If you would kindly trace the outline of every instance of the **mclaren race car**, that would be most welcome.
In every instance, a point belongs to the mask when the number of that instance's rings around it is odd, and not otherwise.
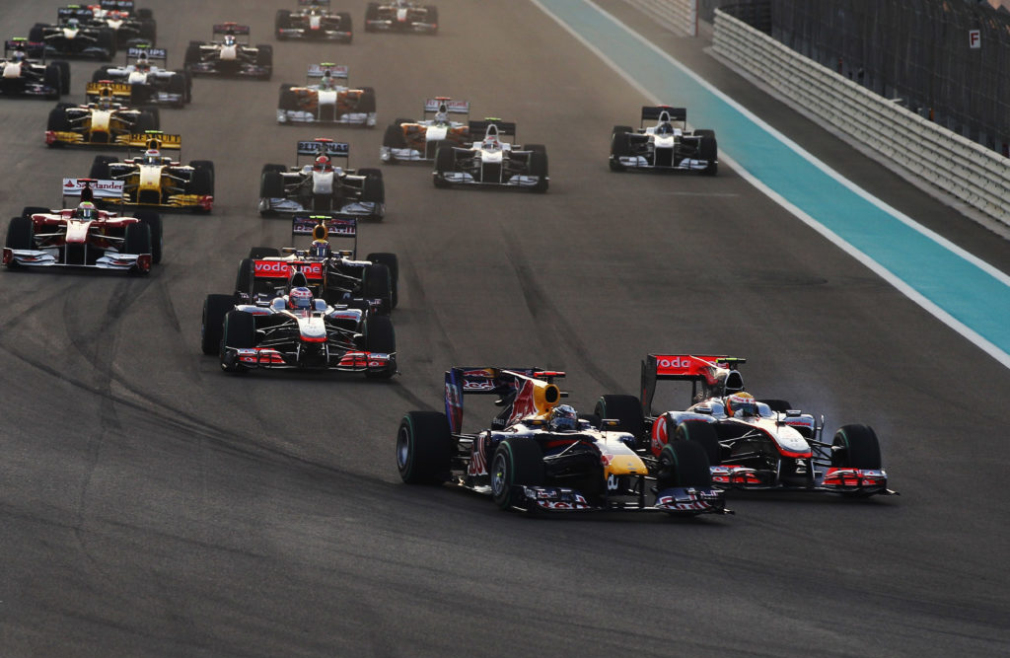
[[[739,367],[746,360],[722,355],[650,354],[642,364],[642,399],[623,395],[602,395],[595,412],[619,420],[621,427],[637,436],[640,451],[658,455],[670,446],[685,442],[700,445],[708,455],[714,486],[723,489],[805,491],[833,493],[856,497],[895,493],[887,489],[887,475],[882,468],[879,443],[873,428],[863,424],[844,425],[836,431],[830,443],[822,439],[823,419],[793,408],[788,401],[777,399],[758,400],[745,391]],[[657,382],[667,380],[690,383],[690,403],[683,411],[654,412],[652,408]]]
[[[58,9],[58,21],[55,25],[37,24],[30,29],[28,41],[41,44],[46,56],[83,57],[109,61],[116,55],[116,31],[104,25],[92,23],[93,14],[90,8],[77,5],[71,5]]]
[[[133,0],[103,0],[98,4],[87,5],[91,12],[90,25],[109,28],[115,32],[117,48],[122,48],[141,43],[155,44],[157,39],[157,27],[152,10],[146,8],[135,9]]]
[[[303,266],[308,265],[310,270],[320,267],[320,263],[308,264],[297,261],[265,260],[257,271],[272,282],[280,278],[283,284],[272,296],[258,296],[246,303],[232,295],[208,295],[204,306],[201,342],[204,354],[218,353],[223,371],[234,372],[256,368],[279,369],[328,370],[365,373],[367,377],[387,379],[397,373],[395,334],[389,317],[372,313],[353,302],[330,304],[314,295]]]
[[[422,120],[398,119],[386,129],[380,153],[381,162],[393,164],[402,161],[434,161],[437,148],[441,146],[454,146],[462,148],[468,144],[470,133],[469,123],[465,121],[452,121],[451,115],[469,116],[470,104],[466,101],[454,101],[446,97],[437,97],[425,101]]]
[[[666,106],[642,107],[641,127],[637,132],[629,126],[615,126],[612,133],[609,165],[612,171],[623,171],[630,169],[675,170],[692,171],[707,175],[716,175],[718,168],[718,149],[714,130],[687,131],[687,109]],[[646,127],[646,121],[656,121],[654,125]]]
[[[128,100],[131,95],[130,86],[106,82],[87,84],[87,97],[98,99],[85,105],[59,104],[50,112],[45,137],[46,144],[51,147],[71,145],[76,146],[129,147],[132,135],[160,129],[160,117],[156,109],[131,108],[116,99]]]
[[[157,213],[140,211],[131,216],[99,210],[92,201],[100,194],[118,195],[122,190],[122,183],[115,181],[94,181],[87,179],[64,179],[64,197],[78,196],[82,200],[75,208],[51,210],[39,207],[26,207],[21,215],[9,221],[2,263],[9,268],[32,267],[70,267],[115,270],[146,274],[161,258],[162,235],[161,220]]]
[[[248,257],[241,262],[236,280],[235,297],[246,304],[272,300],[284,286],[291,268],[299,269],[303,273],[314,296],[332,304],[352,305],[379,314],[388,315],[397,303],[398,265],[397,255],[390,253],[371,253],[363,260],[357,259],[357,218],[350,215],[305,215],[292,216],[292,236],[310,236],[314,239],[308,248],[285,247],[280,249],[269,247],[253,247]],[[350,240],[349,248],[333,248],[332,242],[339,239],[346,245]]]
[[[214,169],[212,161],[193,161],[187,166],[161,153],[166,150],[181,151],[181,136],[153,132],[129,136],[127,147],[144,149],[142,156],[129,158],[121,162],[114,156],[97,155],[93,161],[90,178],[115,180],[124,182],[123,196],[120,202],[127,205],[170,210],[190,210],[197,213],[210,213],[213,207],[214,181]]]
[[[370,87],[352,88],[346,86],[348,78],[348,67],[327,62],[309,66],[307,75],[308,83],[304,86],[281,84],[276,121],[281,124],[314,123],[357,125],[372,129],[376,124],[376,98],[374,89]]]
[[[516,127],[514,123],[502,122],[496,119],[488,119],[484,121],[473,121],[469,123],[470,138],[478,140],[465,147],[453,146],[450,141],[437,147],[433,177],[435,187],[449,187],[455,185],[476,185],[530,189],[534,192],[546,192],[549,183],[547,154],[544,145],[534,144],[523,146],[505,141],[501,138],[515,136]]]
[[[250,27],[230,22],[213,26],[211,42],[190,42],[185,55],[185,67],[192,76],[203,76],[249,78],[261,80],[271,80],[273,65],[273,54],[271,45],[249,46]],[[245,38],[243,43],[239,37]]]
[[[55,61],[47,64],[44,59],[44,48],[38,44],[33,44],[22,38],[16,38],[4,42],[4,55],[0,62],[0,96],[25,96],[40,97],[54,100],[70,91],[70,70],[69,63],[64,61]],[[36,55],[41,55],[42,60],[30,59]]]
[[[563,394],[552,381],[565,373],[529,368],[454,367],[445,374],[445,412],[413,411],[403,416],[396,439],[396,461],[402,480],[409,484],[452,483],[492,497],[501,509],[523,511],[661,511],[677,516],[725,512],[724,493],[712,487],[708,461],[701,446],[685,442],[672,444],[658,459],[644,458],[634,450],[635,437],[617,428],[614,420],[581,418],[570,406],[561,404]],[[464,400],[474,395],[496,395],[503,410],[491,421],[491,428],[469,433],[462,429]]]
[[[345,169],[332,163],[335,158],[349,159],[349,144],[322,138],[297,142],[297,165],[290,168],[280,164],[267,164],[262,168],[259,211],[262,216],[297,213],[345,213],[368,218],[381,219],[385,214],[383,173],[377,169]],[[310,164],[302,160],[307,157],[314,159]]]
[[[369,32],[384,31],[420,33],[425,34],[436,34],[438,30],[438,9],[433,6],[426,6],[407,0],[394,0],[386,2],[369,2],[365,16],[365,30]]]
[[[275,23],[276,36],[278,40],[296,39],[333,41],[343,43],[352,43],[353,32],[351,15],[347,12],[331,12],[330,7],[330,0],[299,0],[297,11],[279,9],[276,14]]]
[[[192,80],[188,72],[183,69],[173,71],[164,68],[167,61],[167,51],[162,48],[155,48],[145,45],[130,46],[126,52],[126,59],[123,66],[104,66],[94,71],[92,82],[111,81],[130,85],[131,91],[130,102],[135,104],[183,107],[191,101]]]

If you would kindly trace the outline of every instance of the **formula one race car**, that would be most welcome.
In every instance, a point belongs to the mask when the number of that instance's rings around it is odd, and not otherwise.
[[[295,11],[281,9],[277,11],[275,22],[277,40],[296,39],[336,41],[351,44],[353,36],[352,19],[348,12],[330,12],[330,0],[298,0],[299,8]]]
[[[4,55],[0,62],[0,96],[32,96],[50,99],[57,99],[63,94],[69,93],[70,81],[70,70],[69,63],[64,61],[56,61],[46,64],[44,58],[44,48],[39,44],[33,44],[22,38],[16,38],[4,42]],[[40,62],[28,57],[37,53],[43,57]]]
[[[58,9],[58,21],[56,25],[37,24],[30,29],[28,41],[44,45],[45,56],[55,56],[93,58],[109,62],[115,55],[117,51],[115,30],[103,25],[92,24],[93,13],[91,8],[72,5]]]
[[[122,181],[124,185],[122,203],[128,205],[175,210],[190,210],[197,213],[210,213],[213,207],[214,181],[214,169],[212,161],[193,161],[188,166],[161,154],[163,150],[181,150],[181,136],[153,132],[131,135],[127,141],[127,147],[145,149],[143,155],[120,162],[113,156],[97,155],[93,161],[90,178]]]
[[[167,51],[162,48],[153,48],[145,44],[127,48],[126,60],[123,66],[103,66],[93,73],[92,82],[100,82],[106,80],[128,84],[132,90],[130,102],[136,104],[183,107],[191,101],[192,80],[186,69],[174,70],[167,70],[164,66],[167,61]]]
[[[256,303],[275,298],[286,282],[289,270],[295,265],[306,275],[307,285],[315,296],[331,304],[347,304],[387,316],[397,304],[398,266],[397,255],[390,253],[371,253],[363,260],[357,259],[357,218],[350,215],[295,215],[292,219],[292,235],[297,236],[312,236],[313,242],[307,249],[259,247],[252,248],[248,258],[241,262],[236,280],[235,297],[243,303]],[[334,239],[351,240],[350,248],[334,249],[330,245]]]
[[[433,6],[425,6],[406,0],[392,0],[388,2],[369,2],[365,16],[365,30],[369,32],[384,31],[423,33],[435,35],[438,30],[438,9]]]
[[[259,211],[262,216],[297,213],[343,213],[380,220],[385,214],[383,173],[377,169],[345,169],[333,165],[333,158],[349,159],[349,144],[322,138],[306,141],[299,141],[297,147],[297,165],[291,168],[278,164],[267,164],[262,168]],[[302,164],[305,156],[315,158],[311,164]]]
[[[454,367],[445,374],[445,412],[411,411],[402,418],[396,441],[397,464],[402,480],[409,484],[452,483],[489,496],[503,509],[522,511],[661,511],[676,516],[726,512],[723,492],[713,489],[708,464],[702,447],[686,442],[674,444],[658,459],[644,459],[634,451],[635,437],[618,429],[614,420],[581,417],[568,405],[560,404],[563,394],[553,382],[565,374],[533,368]],[[505,408],[491,421],[491,427],[471,434],[462,430],[464,398],[473,394],[499,396],[496,405]]]
[[[84,105],[59,104],[50,112],[45,136],[46,144],[51,147],[70,145],[93,146],[117,146],[130,147],[130,136],[158,130],[160,126],[160,117],[156,109],[131,108],[116,101],[131,98],[131,86],[106,82],[101,83],[87,83],[87,96],[98,100]]]
[[[451,120],[450,116],[454,114],[468,116],[470,109],[469,101],[454,101],[446,97],[437,97],[425,101],[422,120],[398,119],[386,129],[380,153],[380,157],[383,162],[392,164],[401,161],[433,161],[438,147],[442,145],[449,145],[462,148],[467,145],[470,134],[469,123]]]
[[[507,136],[515,137],[516,125],[494,119],[471,121],[469,125],[470,137],[478,140],[468,147],[456,147],[449,143],[437,147],[433,178],[435,187],[449,187],[453,185],[476,185],[524,188],[537,192],[546,192],[549,183],[547,154],[545,147],[539,144],[523,146],[501,140]]]
[[[612,171],[623,171],[630,169],[676,170],[695,171],[705,175],[716,175],[718,168],[718,151],[715,132],[711,130],[697,130],[692,133],[687,130],[686,109],[666,106],[646,107],[642,108],[640,129],[636,132],[629,126],[615,126],[612,135],[609,165]],[[655,125],[645,127],[645,121],[656,121]]]
[[[298,260],[254,260],[256,280],[272,284],[280,280],[281,285],[273,295],[257,295],[247,303],[233,295],[208,295],[204,307],[201,343],[204,354],[218,353],[222,369],[228,373],[254,368],[330,370],[365,373],[367,377],[387,379],[397,373],[395,333],[389,316],[374,314],[352,302],[330,304],[314,295],[306,271],[317,273],[324,266],[319,262],[302,262]]]
[[[117,48],[123,48],[140,43],[156,44],[157,35],[157,26],[150,9],[135,9],[133,0],[101,0],[100,4],[87,5],[92,15],[88,22],[91,25],[110,28],[115,32]]]
[[[352,88],[346,86],[349,67],[328,63],[309,66],[307,75],[309,83],[301,87],[288,84],[281,85],[277,114],[278,124],[319,123],[355,125],[372,128],[376,125],[376,98],[374,89],[370,87]]]
[[[208,43],[192,41],[187,49],[185,57],[185,66],[192,76],[202,75],[220,77],[254,78],[260,80],[268,80],[272,77],[273,54],[271,45],[249,46],[250,27],[230,22],[213,26],[212,41]],[[238,39],[245,36],[245,43]]]
[[[640,451],[658,455],[670,446],[685,442],[694,443],[704,448],[710,462],[714,486],[724,489],[777,490],[828,492],[857,497],[894,493],[887,488],[887,475],[882,469],[878,439],[873,429],[865,424],[844,425],[836,431],[830,444],[822,439],[823,420],[795,409],[787,401],[775,399],[758,400],[744,390],[743,378],[737,367],[746,360],[722,355],[650,354],[642,364],[642,399],[623,395],[603,395],[597,405],[595,413],[618,419],[622,428],[638,436]],[[652,412],[657,382],[662,379],[691,383],[691,404],[683,411]]]
[[[147,274],[152,265],[161,262],[162,230],[160,216],[156,213],[140,211],[129,217],[97,209],[93,202],[95,196],[103,194],[116,195],[122,193],[122,183],[115,181],[94,181],[87,179],[64,179],[65,196],[81,196],[81,203],[75,208],[51,210],[39,207],[26,207],[20,216],[10,219],[3,256],[3,264],[9,268],[28,267],[78,267],[125,271]]]

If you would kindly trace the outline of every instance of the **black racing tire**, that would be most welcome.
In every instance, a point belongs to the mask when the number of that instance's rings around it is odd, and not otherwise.
[[[62,95],[63,83],[61,69],[56,65],[51,63],[46,66],[44,73],[44,82],[46,86],[52,88],[53,92],[47,97],[53,100],[57,99]]]
[[[189,193],[202,196],[213,196],[214,190],[214,180],[212,170],[204,167],[196,167],[193,171],[189,186]]]
[[[407,143],[402,129],[400,123],[397,123],[387,126],[383,138],[383,146],[390,148],[395,148],[402,149],[407,147]]]
[[[142,254],[152,254],[151,236],[150,229],[146,224],[140,223],[133,223],[126,226],[124,241],[123,245],[124,253],[133,255]]]
[[[51,63],[60,69],[61,75],[61,93],[65,95],[70,93],[71,81],[71,71],[70,64],[68,61],[58,60]]]
[[[832,444],[832,466],[840,468],[854,468],[864,470],[881,470],[882,462],[878,438],[872,427],[864,424],[850,424],[840,427],[835,433]]]
[[[435,29],[431,33],[432,35],[437,34],[438,28],[438,9],[433,6],[426,6],[427,12],[427,18],[428,22],[435,25]]]
[[[105,52],[101,61],[110,61],[116,56],[116,36],[115,31],[108,29],[101,29],[97,36],[96,45]]]
[[[365,351],[377,353],[395,355],[396,347],[395,330],[389,317],[381,315],[372,315],[366,321]],[[376,371],[370,370],[366,371],[366,378],[373,379],[390,379],[396,372],[395,356],[393,356],[387,369]]]
[[[260,198],[275,198],[277,199],[285,198],[285,193],[283,177],[280,172],[273,170],[265,171],[261,174],[261,181]]]
[[[535,192],[542,193],[547,191],[549,185],[548,176],[548,159],[546,149],[543,145],[538,144],[535,144],[524,147],[531,151],[529,159],[529,174],[532,176],[537,176],[539,180],[535,186],[530,189]]]
[[[157,45],[157,24],[155,21],[148,19],[142,19],[139,32],[140,38],[149,43],[152,47]]]
[[[337,15],[340,20],[339,24],[339,28],[349,33],[347,44],[351,44],[353,41],[353,21],[350,12],[338,12]]]
[[[495,451],[490,463],[490,479],[493,500],[501,509],[509,509],[513,507],[520,507],[523,501],[515,490],[517,485],[539,486],[544,484],[545,473],[541,448],[535,440],[527,437],[511,437],[501,441]]]
[[[709,422],[701,420],[688,420],[678,424],[674,432],[673,440],[668,443],[681,442],[695,442],[703,448],[710,465],[721,465],[720,447],[717,433],[714,426]]]
[[[94,71],[92,75],[92,82],[97,83],[105,80],[109,80],[109,76],[108,72],[112,67],[105,65]]]
[[[275,24],[276,38],[279,40],[286,40],[286,36],[282,35],[281,30],[286,29],[290,27],[290,18],[291,10],[279,9],[275,15]]]
[[[46,25],[42,23],[37,23],[29,30],[28,41],[32,43],[42,43],[44,40],[44,29]]]
[[[187,48],[184,60],[184,64],[187,68],[201,61],[201,42],[191,42]]]
[[[713,131],[712,134],[702,136],[699,148],[699,158],[708,161],[709,165],[701,171],[701,175],[715,176],[718,171],[718,150],[717,141]],[[706,131],[697,131],[701,133]]]
[[[289,83],[280,84],[279,92],[278,109],[286,111],[294,111],[298,109],[298,95],[291,89],[295,86]]]
[[[52,209],[44,207],[34,206],[25,206],[22,210],[21,217],[29,217],[34,214],[43,213],[51,213]]]
[[[93,160],[89,175],[90,178],[98,180],[106,180],[110,178],[110,164],[118,162],[118,160],[115,156],[101,155],[96,155]]]
[[[375,263],[364,268],[362,276],[362,297],[367,300],[380,299],[379,313],[385,315],[389,314],[392,308],[392,277],[389,269],[385,264]]]
[[[134,133],[143,133],[150,131],[158,130],[158,122],[153,114],[148,111],[143,111],[138,116],[133,128]]]
[[[47,130],[58,132],[69,132],[71,127],[69,119],[66,112],[66,108],[59,106],[50,111],[47,123]],[[54,143],[50,146],[56,146],[58,143]]]
[[[429,411],[414,411],[406,413],[401,420],[397,435],[396,448],[397,467],[403,482],[409,484],[440,484],[449,479],[451,475],[452,438],[447,418],[444,413]]]
[[[708,129],[699,129],[694,131],[694,136],[705,137],[715,137],[716,134],[714,130]]]
[[[771,411],[779,413],[785,413],[786,411],[794,408],[790,404],[787,400],[777,399],[762,399],[757,401],[768,405]]]
[[[385,200],[384,180],[380,169],[368,168],[364,168],[357,171],[357,174],[365,176],[360,199],[363,202],[370,202],[384,204]]]
[[[630,143],[629,139],[626,135],[634,132],[633,128],[629,126],[614,126],[611,139],[610,160],[610,168],[614,171],[625,171],[626,167],[621,164],[617,161],[617,157],[630,155]]]
[[[644,416],[641,403],[637,397],[629,395],[610,394],[601,396],[596,403],[593,413],[601,419],[611,419],[619,421],[618,430],[631,433],[638,440],[642,440],[644,436]]]
[[[376,95],[375,90],[371,87],[362,87],[362,93],[359,97],[358,103],[355,109],[357,112],[366,113],[371,113],[376,112]]]
[[[153,10],[146,8],[141,8],[136,10],[137,12],[137,17],[142,20],[153,20]]]
[[[443,140],[437,144],[436,148],[434,184],[435,188],[447,188],[451,186],[451,183],[445,179],[444,174],[455,170],[455,157],[453,149],[450,142]]]
[[[253,290],[252,259],[247,258],[240,261],[236,277],[235,292],[240,293],[252,294]]]
[[[211,294],[206,297],[203,308],[201,339],[201,347],[203,354],[208,355],[219,354],[223,333],[224,317],[235,307],[235,299],[232,295],[216,294]]]
[[[256,44],[257,51],[256,64],[267,69],[266,73],[260,76],[259,80],[269,81],[272,76],[273,50],[271,45],[261,44]]]
[[[151,252],[153,264],[160,264],[162,260],[163,246],[163,225],[161,217],[159,213],[151,210],[138,210],[132,215],[149,227],[151,238]]]
[[[249,313],[231,309],[225,316],[223,327],[223,337],[219,354],[220,365],[223,371],[233,373],[245,370],[244,366],[225,358],[224,347],[249,349],[255,347],[256,342],[255,325],[254,317]]]
[[[370,26],[369,21],[378,20],[379,14],[379,4],[375,2],[369,2],[369,3],[366,9],[365,18],[365,32],[371,32],[375,30]]]
[[[396,308],[398,304],[398,278],[399,268],[397,255],[393,253],[370,253],[366,258],[366,260],[384,265],[388,268],[391,282],[392,292],[391,304],[392,308]]]
[[[188,75],[183,71],[173,71],[174,75],[170,77],[166,86],[167,93],[180,95],[180,99],[175,106],[179,107],[183,107],[188,100]]]
[[[260,259],[280,256],[280,250],[273,247],[259,247],[251,247],[248,258],[251,259]]]
[[[703,490],[710,490],[712,486],[710,463],[703,447],[699,443],[692,441],[669,442],[664,446],[659,455],[657,473],[657,491],[678,487],[691,487]]]
[[[287,166],[280,164],[269,163],[262,166],[261,175],[271,171],[274,172],[282,173],[287,171]]]
[[[11,249],[34,249],[34,224],[32,220],[29,216],[22,215],[18,217],[14,217],[10,220],[7,231],[5,246]]]

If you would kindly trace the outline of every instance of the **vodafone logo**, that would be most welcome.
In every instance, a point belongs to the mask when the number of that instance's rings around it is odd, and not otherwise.
[[[287,278],[294,270],[294,264],[286,261],[254,261],[254,276],[265,278]],[[310,279],[317,279],[322,277],[322,263],[302,263],[300,269],[305,276]]]
[[[691,365],[691,359],[687,357],[674,356],[676,357],[661,357],[657,359],[657,366],[662,369],[668,369],[679,370],[688,369]]]

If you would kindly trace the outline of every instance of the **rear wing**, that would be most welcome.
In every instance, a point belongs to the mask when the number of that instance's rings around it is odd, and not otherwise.
[[[333,63],[321,63],[308,66],[307,79],[317,79],[325,77],[328,71],[331,78],[347,80],[349,77],[349,67],[345,65],[337,65]]]
[[[357,234],[357,217],[353,215],[317,215],[295,214],[292,219],[292,235],[312,235],[314,239],[347,238],[356,240]],[[314,237],[321,231],[316,231],[320,227],[325,228],[325,233],[319,238]]]
[[[444,104],[445,109],[444,111],[450,114],[456,114],[469,115],[470,111],[470,103],[466,101],[452,100],[447,97],[438,97],[425,100],[424,111],[425,116],[440,112],[441,108]]]
[[[4,42],[4,56],[7,57],[10,51],[21,50],[25,52],[27,56],[34,58],[41,57],[44,59],[45,51],[45,44],[38,42],[32,42],[23,37],[15,37]]]
[[[129,47],[126,51],[126,63],[128,64],[132,61],[136,61],[144,54],[148,60],[159,61],[166,64],[168,56],[166,48],[155,48],[148,45],[143,45],[139,44]]]
[[[85,201],[95,199],[122,199],[125,186],[124,180],[99,180],[87,178],[64,178],[62,188],[65,208],[67,198],[80,198]]]
[[[90,7],[84,7],[76,5],[67,6],[58,8],[57,13],[58,19],[64,20],[72,18],[76,18],[84,20],[92,19],[94,17],[94,13]]]
[[[181,150],[181,135],[171,135],[162,133],[159,131],[149,131],[144,133],[130,134],[124,143],[130,148],[136,149],[177,150]]]
[[[547,414],[565,396],[554,383],[555,379],[564,377],[566,373],[529,367],[517,368],[479,367],[454,367],[445,373],[445,407],[451,433],[459,434],[462,430],[464,396],[468,394],[499,395],[496,405],[505,407],[492,424],[504,427],[524,416],[541,413]]]
[[[330,7],[330,0],[298,0],[299,7],[309,7],[313,6]]]
[[[215,36],[221,34],[244,35],[248,36],[251,32],[251,28],[246,25],[241,25],[231,22],[220,24],[215,24],[212,29],[212,34]]]
[[[746,363],[746,359],[721,355],[659,354],[649,354],[641,364],[642,409],[646,416],[653,416],[652,404],[655,394],[657,382],[661,380],[688,381],[692,383],[692,399],[699,394],[699,388],[708,395],[723,395],[728,387],[738,390],[743,389],[743,380],[737,369],[738,364]]]
[[[687,115],[687,109],[682,107],[662,106],[642,106],[641,121],[659,121],[665,112],[668,121],[686,121]]]
[[[487,132],[489,126],[494,125],[497,130],[498,137],[506,136],[515,137],[517,126],[515,122],[504,122],[497,119],[488,118],[483,120],[471,120],[469,123],[469,130],[473,139],[483,139]]]
[[[297,156],[314,156],[325,155],[330,157],[349,158],[349,153],[350,147],[349,143],[335,142],[328,139],[317,139],[311,140],[299,141],[297,145]]]
[[[134,9],[134,0],[99,0],[99,6],[104,10],[112,10],[123,11],[132,13]]]
[[[85,95],[88,102],[93,102],[101,98],[111,98],[117,101],[124,100],[128,102],[131,98],[132,94],[132,85],[125,83],[118,83],[107,81],[87,82]]]

